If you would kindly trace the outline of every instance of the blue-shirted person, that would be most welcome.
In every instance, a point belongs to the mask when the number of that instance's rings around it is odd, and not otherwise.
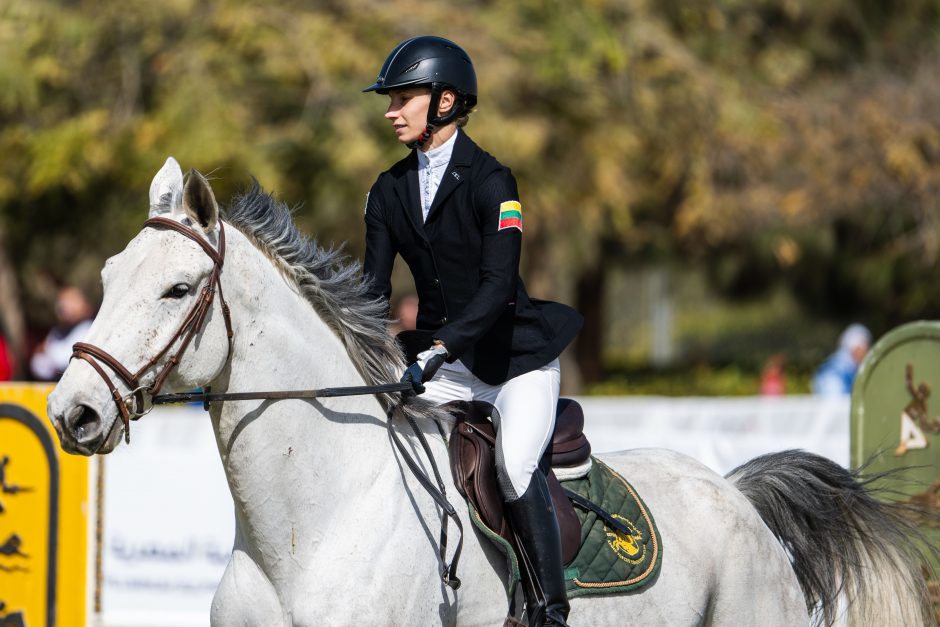
[[[840,337],[838,350],[827,358],[820,366],[814,374],[812,381],[812,390],[814,394],[824,396],[838,396],[851,394],[854,381],[857,371],[871,344],[872,338],[870,331],[862,324],[855,323],[846,328]]]

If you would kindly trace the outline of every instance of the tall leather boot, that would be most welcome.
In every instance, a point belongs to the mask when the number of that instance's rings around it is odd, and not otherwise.
[[[506,503],[506,511],[510,517],[526,560],[531,567],[534,577],[533,586],[541,592],[541,599],[527,599],[528,624],[532,627],[550,626],[555,627],[565,627],[569,610],[564,579],[559,528],[545,476],[540,469],[536,469],[524,494],[516,500]]]

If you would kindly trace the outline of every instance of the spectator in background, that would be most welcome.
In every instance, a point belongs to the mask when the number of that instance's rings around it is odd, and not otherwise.
[[[92,322],[93,310],[87,298],[76,286],[63,286],[58,290],[55,306],[55,314],[58,321],[32,355],[30,365],[33,376],[38,380],[53,381],[59,379],[68,365],[72,354],[73,343],[83,340]]]
[[[760,385],[760,394],[763,396],[781,396],[785,394],[785,376],[784,369],[785,359],[782,354],[774,354],[769,357],[765,363],[761,376]]]
[[[825,360],[817,370],[812,379],[812,390],[814,394],[826,396],[834,396],[851,394],[853,382],[858,368],[868,351],[872,339],[870,331],[863,325],[855,323],[847,327],[840,337],[838,350]]]
[[[13,377],[14,363],[9,337],[5,329],[0,324],[0,381],[10,381]]]

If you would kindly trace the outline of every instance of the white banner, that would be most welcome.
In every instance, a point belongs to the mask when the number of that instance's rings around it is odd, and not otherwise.
[[[122,445],[106,459],[105,482],[102,613],[98,623],[111,627],[208,625],[210,601],[229,557],[234,537],[233,508],[208,415],[199,406],[159,408],[132,425],[131,446]],[[814,451],[847,466],[849,453],[849,398],[832,401],[813,397],[749,398],[688,398],[578,397],[585,411],[587,433],[595,453],[641,447],[663,447],[686,453],[722,474],[760,454],[794,447]]]
[[[160,407],[131,425],[131,444],[120,446],[106,458],[105,473],[102,619],[100,624],[111,626],[136,626],[207,625],[211,600],[231,553],[234,536],[233,505],[215,441],[209,415],[199,407]]]
[[[687,454],[723,475],[742,463],[761,454],[789,449],[802,449],[825,456],[844,466],[849,464],[849,398],[827,398],[808,396],[787,396],[783,397],[738,397],[734,398],[694,397],[677,398],[653,397],[579,397],[585,416],[585,431],[595,453],[647,447],[666,448]]]

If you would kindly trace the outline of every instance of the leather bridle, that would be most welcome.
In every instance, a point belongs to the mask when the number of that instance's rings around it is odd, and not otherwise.
[[[144,222],[144,227],[167,227],[198,243],[214,263],[213,267],[199,298],[165,347],[139,369],[133,373],[105,350],[89,343],[80,342],[73,344],[73,358],[79,358],[90,364],[102,378],[110,391],[124,425],[125,442],[129,444],[129,421],[139,419],[144,413],[144,392],[150,395],[152,403],[157,404],[202,401],[206,410],[211,401],[262,399],[305,399],[412,391],[412,384],[408,382],[373,385],[273,392],[212,393],[207,389],[203,392],[157,395],[192,340],[200,330],[211,307],[217,289],[228,336],[228,358],[231,354],[233,334],[230,312],[222,291],[221,276],[225,254],[225,239],[223,223],[219,221],[218,249],[214,248],[195,230],[174,220],[161,217],[153,217]],[[399,407],[393,406],[387,412],[389,434],[403,458],[422,486],[443,510],[440,540],[440,556],[443,564],[441,573],[442,583],[454,589],[460,588],[461,582],[456,573],[463,542],[463,527],[454,507],[447,498],[444,484],[427,441],[413,418],[402,412],[422,446],[433,470],[436,486],[412,457],[393,429],[393,414]],[[450,564],[446,563],[448,518],[453,519],[461,535]],[[179,349],[168,358],[150,386],[140,385],[140,378],[149,370],[155,367],[178,341]],[[99,361],[104,363],[130,387],[130,393],[124,398]],[[128,407],[130,397],[135,401],[133,413]]]
[[[218,249],[215,248],[193,229],[174,220],[162,217],[153,217],[144,222],[144,227],[164,227],[176,231],[197,243],[211,259],[214,265],[197,301],[164,348],[140,368],[133,373],[105,350],[89,343],[80,342],[73,344],[73,358],[79,358],[89,363],[103,379],[110,391],[124,425],[125,441],[129,443],[129,421],[138,419],[144,412],[144,392],[152,396],[157,394],[174,368],[178,365],[181,357],[192,340],[200,330],[211,307],[217,289],[227,332],[229,354],[231,350],[233,334],[229,308],[225,300],[220,279],[225,255],[225,239],[223,223],[219,221]],[[139,381],[145,373],[156,366],[178,341],[180,347],[168,358],[150,386],[142,386]],[[122,395],[99,362],[103,362],[129,386],[130,392],[126,397]],[[135,403],[133,411],[128,407],[128,401],[132,396]]]

